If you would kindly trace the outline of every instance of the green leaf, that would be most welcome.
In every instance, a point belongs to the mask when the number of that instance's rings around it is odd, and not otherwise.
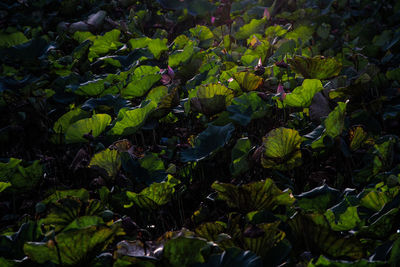
[[[370,237],[378,239],[383,239],[389,235],[393,228],[393,220],[394,222],[399,210],[398,208],[394,208],[385,213],[374,221],[370,223],[370,224],[366,226],[362,226],[358,232],[357,230],[357,235]]]
[[[52,194],[50,196],[40,202],[46,204],[53,203],[61,199],[71,197],[80,199],[83,202],[87,202],[89,199],[89,193],[86,189],[82,188],[81,189],[61,190],[57,190]]]
[[[357,208],[356,206],[350,206],[342,213],[338,216],[335,215],[332,209],[327,210],[324,215],[327,219],[332,230],[337,231],[347,231],[353,229],[358,226],[361,222],[361,221],[358,215]]]
[[[317,187],[307,192],[302,193],[299,195],[295,196],[297,201],[297,205],[301,208],[306,212],[311,212],[315,211],[318,212],[322,212],[333,205],[337,200],[340,194],[339,190],[332,188],[326,185],[322,185],[324,186]]]
[[[163,51],[167,51],[168,49],[167,44],[166,46],[167,41],[166,39],[160,40],[162,39],[154,39],[150,41],[148,45],[148,48],[152,54],[153,54],[156,59],[159,59],[161,54]]]
[[[132,77],[131,81],[127,86],[127,87],[122,90],[122,96],[126,98],[137,97],[143,96],[153,85],[161,79],[160,69],[156,65],[155,67],[151,66],[140,66],[134,70],[134,74]]]
[[[223,111],[227,106],[231,104],[234,96],[233,92],[229,89],[221,84],[218,83],[216,84],[201,85],[197,90],[196,96],[190,99],[191,108],[204,114],[209,115],[214,115]]]
[[[329,113],[328,117],[325,119],[324,123],[326,130],[326,134],[332,138],[339,136],[342,132],[344,128],[345,113],[346,109],[347,103],[339,102],[338,104],[333,111]]]
[[[22,166],[22,160],[14,158],[10,158],[7,163],[0,162],[0,182],[5,182],[4,186],[9,187],[5,184],[11,183],[11,186],[9,190],[17,192],[21,191],[32,190],[37,184],[43,175],[43,168],[38,159],[26,167]]]
[[[22,32],[15,32],[13,33],[8,34],[4,33],[0,33],[0,48],[6,48],[14,46],[25,43],[29,41],[26,37]]]
[[[251,225],[245,231],[245,236],[242,241],[244,242],[243,247],[245,250],[249,250],[254,252],[265,260],[267,260],[267,256],[269,251],[285,238],[285,232],[281,231],[278,227],[281,221],[276,222],[259,224],[255,226]],[[252,229],[255,228],[256,232],[260,232],[261,234],[260,236],[250,237],[246,237],[246,233],[250,234]]]
[[[287,94],[286,95],[283,102],[285,104],[292,107],[301,107],[305,108],[310,106],[313,98],[316,93],[323,90],[323,88],[322,84],[320,80],[312,79],[305,79],[302,85],[295,88],[291,93]]]
[[[91,226],[86,228],[77,230],[72,230],[56,235],[54,241],[50,240],[47,242],[27,242],[24,246],[24,251],[32,261],[42,264],[48,261],[50,261],[56,264],[69,265],[74,265],[83,264],[89,260],[89,261],[102,250],[112,241],[113,237],[121,231],[120,227],[115,226],[111,228],[103,226]]]
[[[380,211],[383,207],[384,205],[393,200],[395,196],[399,194],[400,190],[400,188],[396,187],[388,188],[388,186],[383,184],[384,183],[379,183],[373,188],[367,188],[362,191],[359,196],[360,201],[360,205],[376,212]]]
[[[322,214],[302,214],[298,213],[292,217],[288,223],[297,239],[298,244],[307,244],[308,248],[330,256],[335,257],[345,257],[351,259],[360,259],[366,256],[367,252],[363,244],[353,235],[343,236],[341,233],[331,230],[325,218]]]
[[[73,109],[69,111],[60,117],[54,124],[53,130],[57,133],[65,133],[70,125],[74,123],[79,120],[90,117],[90,113],[79,108],[75,109]]]
[[[246,137],[247,138],[242,138],[238,139],[235,145],[232,150],[231,155],[232,162],[231,163],[230,168],[232,175],[232,176],[236,177],[245,172],[249,169],[248,156],[249,153],[251,149],[252,149],[250,140]]]
[[[394,68],[396,69],[388,70],[386,73],[386,75],[387,79],[391,80],[400,81],[400,68]]]
[[[256,92],[251,92],[240,95],[242,96],[234,98],[230,106],[227,107],[227,111],[229,112],[229,118],[233,120],[243,126],[247,126],[253,119],[257,119],[261,118],[265,116],[270,112],[271,106],[265,102],[258,96]]]
[[[13,185],[9,182],[0,182],[0,193],[7,189],[7,188],[12,186]]]
[[[93,40],[93,44],[89,49],[89,53],[88,57],[89,61],[93,61],[93,59],[109,52],[109,51],[118,49],[119,47],[123,45],[123,44],[119,42],[120,31],[116,29],[113,29],[102,36],[98,36]]]
[[[215,254],[210,257],[206,263],[199,264],[195,266],[202,267],[231,267],[235,266],[258,267],[262,267],[263,265],[261,258],[252,252],[250,251],[243,251],[235,247],[226,250],[221,254]]]
[[[118,115],[117,120],[114,126],[107,134],[114,135],[119,135],[123,136],[133,134],[142,127],[150,113],[155,109],[154,105],[150,104],[153,102],[147,103],[147,105],[133,109],[124,108],[120,110]]]
[[[52,203],[51,206],[51,211],[46,217],[41,219],[39,223],[43,227],[48,230],[53,229],[57,232],[63,231],[72,223],[72,227],[78,223],[85,224],[85,221],[89,222],[98,221],[97,219],[83,219],[82,223],[79,220],[75,223],[73,222],[83,216],[88,216],[99,215],[104,209],[102,206],[100,201],[96,200],[91,200],[87,202],[83,202],[78,199],[70,198],[65,198]]]
[[[347,267],[345,266],[352,267],[375,267],[384,266],[387,264],[384,262],[371,262],[367,259],[363,259],[355,261],[353,261],[331,260],[322,255],[320,255],[318,259],[311,260],[308,264],[307,267]]]
[[[249,38],[252,34],[261,33],[264,31],[264,27],[267,20],[266,18],[261,18],[263,19],[252,19],[250,22],[250,23],[244,25],[236,32],[235,37],[235,38],[239,40],[241,39],[245,39]]]
[[[302,138],[296,130],[284,128],[278,128],[270,131],[263,139],[263,145],[265,150],[262,156],[261,161],[263,168],[271,168],[281,170],[289,170],[302,164],[300,146],[302,142]]]
[[[88,142],[88,139],[83,138],[85,134],[90,134],[94,137],[99,136],[111,122],[111,117],[107,114],[95,114],[90,118],[79,120],[69,126],[66,132],[66,142],[69,143]]]
[[[338,75],[341,71],[342,67],[341,63],[334,58],[327,58],[320,56],[316,56],[312,58],[305,57],[301,56],[294,56],[294,58],[287,60],[292,70],[297,74],[301,75],[307,79],[316,79],[323,80],[332,78]]]
[[[233,208],[237,208],[243,212],[247,212],[259,210],[274,210],[280,205],[291,205],[295,200],[291,194],[290,190],[281,191],[275,184],[272,179],[267,179],[264,181],[255,182],[239,186],[232,185],[234,184],[214,182],[211,187],[218,192],[218,198],[227,202],[228,205]]]
[[[186,63],[191,58],[194,53],[194,43],[191,41],[189,41],[185,46],[183,50],[177,50],[170,54],[168,61],[168,66],[173,67],[171,68],[177,67],[182,64]]]
[[[234,80],[239,84],[241,89],[246,92],[257,90],[263,83],[263,79],[261,77],[249,72],[238,72],[233,75]]]
[[[350,142],[350,149],[353,151],[355,151],[362,147],[362,145],[366,142],[368,137],[368,133],[364,131],[363,127],[359,126],[354,127],[356,128],[351,129],[351,130],[349,133],[351,141]]]
[[[206,240],[193,237],[185,237],[181,236],[183,237],[178,237],[167,241],[164,245],[163,257],[169,262],[170,266],[174,267],[189,266],[195,263],[201,263],[205,261],[201,253],[201,251],[207,244]]]
[[[92,168],[96,166],[101,168],[105,170],[107,173],[109,177],[114,178],[117,174],[121,166],[121,160],[119,154],[120,153],[116,150],[107,149],[98,153],[93,156],[90,162],[89,167],[93,167]]]
[[[185,150],[181,152],[181,161],[188,162],[199,161],[209,156],[214,152],[228,143],[235,128],[232,123],[230,123],[224,126],[219,126],[209,125],[206,130],[200,133],[196,138],[194,142],[194,147]]]
[[[180,182],[172,177],[170,177],[168,181],[160,183],[152,183],[149,187],[144,188],[140,193],[136,193],[129,191],[126,192],[127,197],[134,202],[127,206],[125,207],[129,207],[134,204],[141,208],[145,209],[156,210],[161,206],[167,204],[171,199],[175,191],[175,185]]]
[[[208,27],[202,25],[198,25],[195,27],[190,29],[191,34],[200,41],[200,42],[199,46],[203,48],[209,48],[213,43],[214,38],[214,34],[212,32]]]
[[[97,37],[90,32],[86,32],[78,31],[74,33],[73,38],[75,40],[79,42],[80,43],[82,43],[87,40],[94,41],[96,38]]]

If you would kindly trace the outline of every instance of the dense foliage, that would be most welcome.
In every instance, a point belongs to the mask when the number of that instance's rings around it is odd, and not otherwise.
[[[0,3],[0,123],[0,266],[308,266],[398,266],[400,259],[400,2],[365,0],[148,0],[144,1],[128,0],[5,0]]]

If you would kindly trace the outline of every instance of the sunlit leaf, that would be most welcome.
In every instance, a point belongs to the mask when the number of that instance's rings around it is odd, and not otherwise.
[[[89,167],[94,167],[96,166],[101,168],[104,169],[107,173],[109,177],[115,177],[119,170],[121,166],[121,160],[119,154],[120,153],[116,150],[107,149],[98,153],[93,156],[90,162]]]
[[[340,191],[336,189],[330,187],[326,185],[322,185],[324,186],[317,187],[309,191],[300,194],[296,196],[298,206],[303,209],[307,212],[317,211],[321,212],[332,206],[336,201],[340,195]]]
[[[241,89],[246,92],[257,90],[263,83],[263,79],[261,77],[249,72],[238,72],[233,75],[233,78],[237,81],[240,86]]]
[[[228,205],[233,208],[237,208],[241,211],[246,212],[265,209],[269,210],[273,210],[280,205],[291,205],[295,200],[291,194],[290,190],[281,191],[275,184],[272,179],[267,179],[264,181],[254,182],[240,186],[236,186],[232,184],[226,183],[214,182],[211,187],[218,192],[218,198],[227,202]]]
[[[28,40],[25,35],[21,32],[16,32],[8,34],[4,33],[0,33],[0,48],[6,48],[21,44],[22,44],[28,41]]]
[[[339,102],[337,106],[335,108],[328,116],[325,120],[324,123],[326,130],[326,134],[331,137],[334,138],[340,135],[344,129],[344,125],[345,115],[347,103]]]
[[[66,231],[56,235],[54,241],[50,240],[46,242],[27,242],[24,246],[24,251],[31,260],[40,264],[50,261],[57,264],[70,265],[82,264],[91,260],[90,255],[93,257],[103,249],[112,241],[115,235],[121,232],[121,229],[117,226],[112,227],[98,226],[93,226],[82,229]]]
[[[185,237],[181,236],[167,241],[164,245],[163,257],[168,260],[170,266],[175,267],[188,266],[195,263],[200,263],[204,262],[204,258],[201,253],[201,249],[205,247],[207,243],[204,239],[201,239],[193,237]]]
[[[85,135],[89,134],[95,137],[99,136],[111,122],[111,117],[107,114],[95,114],[90,118],[79,120],[69,126],[66,132],[66,142],[69,143],[88,142],[88,139],[84,138]]]
[[[264,152],[262,157],[261,162],[264,168],[271,168],[281,170],[288,170],[298,166],[302,164],[300,146],[302,138],[296,130],[284,128],[278,128],[271,131],[263,138]]]
[[[93,61],[93,59],[109,52],[109,51],[118,49],[123,44],[119,42],[120,31],[116,29],[110,30],[112,31],[107,32],[102,36],[98,36],[93,40],[93,44],[89,49],[89,53],[88,57],[90,61]]]
[[[173,68],[178,66],[182,64],[187,62],[192,56],[194,52],[194,43],[190,41],[186,44],[186,45],[183,50],[179,50],[175,51],[171,54],[170,55],[168,61],[168,66],[172,67]]]
[[[53,130],[57,133],[65,133],[70,125],[81,119],[82,119],[90,117],[90,113],[79,108],[77,108],[69,111],[60,117],[54,124]]]
[[[316,56],[312,58],[309,58],[301,56],[296,56],[292,59],[287,59],[290,66],[293,71],[307,79],[316,79],[323,80],[338,76],[343,66],[336,59],[332,58],[327,58],[319,56]]]
[[[264,27],[267,20],[266,18],[261,18],[263,19],[253,19],[249,22],[251,23],[246,24],[239,29],[236,33],[235,35],[236,39],[246,39],[252,35],[253,34],[257,33],[261,33],[264,31]]]
[[[107,134],[114,135],[119,135],[123,136],[135,133],[135,132],[141,128],[150,114],[155,108],[151,103],[151,102],[142,107],[138,107],[134,109],[128,109],[124,108],[120,110],[118,115],[117,120],[114,126]]]
[[[7,184],[12,184],[9,190],[14,191],[18,191],[22,192],[28,190],[30,190],[35,187],[43,175],[43,168],[38,159],[27,166],[22,164],[22,160],[14,158],[10,158],[7,162],[0,162],[0,182],[3,182],[4,189],[8,187]]]
[[[144,66],[144,65],[135,69],[134,74],[132,78],[130,83],[122,91],[122,96],[127,98],[134,97],[138,97],[142,96],[157,82],[161,79],[161,74],[159,73],[160,69],[156,66],[155,67],[151,66]]]
[[[195,110],[203,113],[207,115],[213,115],[225,110],[226,106],[230,105],[232,101],[234,96],[232,91],[226,87],[221,84],[217,83],[218,84],[212,84],[204,85],[200,86],[197,90],[196,97],[191,98],[191,108]]]
[[[291,93],[287,94],[286,95],[284,100],[283,103],[289,106],[294,107],[309,107],[315,94],[323,89],[322,83],[318,80],[314,79],[305,79],[302,85],[295,88]]]

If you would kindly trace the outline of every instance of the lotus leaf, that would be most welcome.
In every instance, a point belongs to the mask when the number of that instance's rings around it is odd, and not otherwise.
[[[369,188],[365,189],[360,193],[359,197],[360,201],[360,205],[376,212],[380,211],[384,205],[391,201],[398,195],[400,191],[400,187],[396,187],[388,188],[388,186],[383,184],[384,183],[380,183],[375,186],[375,188]]]
[[[227,202],[228,205],[233,208],[238,208],[240,211],[247,212],[258,210],[275,210],[279,205],[290,206],[295,200],[292,196],[290,190],[281,191],[275,184],[272,179],[267,179],[264,181],[255,182],[239,186],[237,186],[230,184],[215,182],[212,184],[212,188],[218,192],[218,198]]]
[[[347,261],[331,260],[321,255],[318,259],[313,260],[308,263],[307,267],[322,267],[327,266],[336,267],[334,266],[341,267],[347,267],[345,266],[352,267],[374,267],[385,266],[385,262],[370,262],[369,260],[363,259],[355,261]]]
[[[316,56],[312,58],[309,58],[301,56],[296,56],[292,59],[287,60],[290,66],[293,71],[307,79],[315,79],[324,80],[332,78],[338,75],[341,71],[342,67],[341,63],[334,58],[327,58],[319,56]]]
[[[118,115],[117,120],[114,126],[107,134],[114,135],[121,135],[123,136],[133,134],[143,126],[147,118],[154,109],[155,107],[149,102],[145,106],[136,108],[134,109],[130,109],[124,108],[120,110]]]
[[[89,111],[106,107],[112,109],[114,109],[114,114],[118,114],[119,110],[123,108],[127,108],[131,107],[131,102],[119,96],[115,96],[110,94],[108,94],[104,96],[99,98],[91,98],[86,101],[81,107],[82,110]]]
[[[247,138],[240,138],[242,139],[238,139],[235,145],[232,150],[231,156],[232,160],[230,168],[232,175],[232,176],[236,177],[238,176],[249,169],[249,165],[248,160],[247,158],[250,151],[252,149],[250,140]]]
[[[263,83],[263,79],[260,77],[252,73],[248,72],[239,72],[232,75],[236,82],[237,81],[240,86],[241,89],[246,92],[257,90]]]
[[[95,138],[100,135],[111,122],[111,117],[107,114],[95,114],[90,118],[78,120],[69,126],[66,132],[66,142],[68,143],[89,142],[84,136],[88,134]]]
[[[358,232],[357,233],[358,235],[363,236],[371,237],[381,239],[385,238],[390,232],[393,228],[393,224],[392,223],[397,215],[399,211],[398,207],[390,210],[378,218],[367,226],[362,226]]]
[[[234,98],[230,106],[227,107],[227,111],[229,112],[229,118],[243,126],[247,126],[253,119],[257,119],[261,118],[265,116],[269,113],[271,106],[265,102],[258,96],[256,92],[250,92],[241,95],[241,96]]]
[[[180,236],[169,240],[164,244],[164,248],[163,257],[169,262],[170,266],[174,267],[189,266],[195,263],[202,263],[205,261],[201,251],[208,243],[203,239],[192,237],[188,237]]]
[[[285,104],[292,107],[301,107],[305,108],[310,106],[312,101],[315,94],[320,91],[324,89],[320,80],[312,79],[305,79],[302,85],[295,88],[291,93],[287,94],[286,95],[283,102]]]
[[[14,158],[10,158],[6,163],[0,161],[0,182],[3,182],[6,187],[8,183],[12,184],[9,190],[14,191],[24,191],[30,188],[34,188],[39,181],[43,175],[43,168],[38,159],[33,162],[33,163],[28,166],[24,167],[22,164],[22,160]]]
[[[94,155],[90,162],[89,167],[94,167],[96,166],[101,168],[105,170],[106,171],[108,176],[112,178],[116,176],[121,166],[121,160],[119,154],[120,153],[116,150],[106,149]]]
[[[154,260],[157,260],[157,256],[162,252],[163,246],[162,242],[158,242],[150,241],[143,242],[138,240],[132,241],[124,240],[117,243],[117,250],[115,253],[118,258],[123,258],[123,256],[133,257],[138,258]]]
[[[300,146],[302,138],[296,130],[284,128],[278,128],[269,132],[263,139],[263,143],[265,151],[261,159],[261,162],[264,168],[271,168],[281,170],[289,170],[302,164]]]
[[[347,236],[342,236],[340,233],[332,231],[326,221],[324,216],[320,214],[311,214],[307,215],[297,214],[288,222],[298,240],[297,242],[303,242],[308,245],[308,249],[319,251],[333,257],[345,257],[353,259],[360,259],[365,256],[366,250],[362,243],[356,237],[351,235]]]
[[[327,210],[324,215],[327,219],[332,230],[337,231],[347,231],[356,228],[361,222],[361,220],[358,215],[357,209],[358,208],[354,206],[350,206],[342,213],[338,216],[338,219],[335,218],[337,217],[334,213],[332,209]]]
[[[252,252],[250,251],[243,251],[239,249],[234,247],[235,248],[230,248],[226,250],[221,254],[217,254],[213,255],[209,258],[207,262],[200,264],[194,265],[197,267],[227,267],[238,266],[255,267],[259,267],[263,266],[261,258]]]
[[[54,124],[53,130],[57,133],[65,133],[70,125],[74,123],[79,120],[90,117],[90,113],[79,108],[77,108],[69,111],[60,117]]]
[[[63,198],[52,204],[51,212],[44,218],[40,220],[41,225],[54,227],[54,230],[57,232],[65,230],[69,225],[79,223],[79,222],[73,222],[83,216],[89,217],[95,215],[99,215],[103,208],[100,201],[95,200],[91,200],[86,203],[80,201],[80,200],[72,198]],[[82,223],[80,222],[82,224],[89,222],[98,221],[96,218],[84,218]]]
[[[362,147],[363,144],[367,141],[368,135],[361,126],[358,126],[350,130],[350,133],[349,133],[351,141],[350,144],[350,149],[353,151],[355,151]]]
[[[206,130],[200,133],[196,138],[194,142],[194,147],[185,150],[181,152],[181,161],[188,162],[199,161],[207,157],[214,152],[228,143],[235,128],[232,123],[223,126],[219,126],[209,125]]]
[[[315,188],[307,192],[305,192],[299,195],[295,196],[297,201],[297,205],[305,211],[308,212],[316,211],[319,212],[324,211],[328,208],[332,206],[337,200],[340,194],[339,190],[332,188],[324,184],[323,186]]]
[[[249,38],[252,34],[261,33],[264,31],[264,27],[266,23],[267,19],[266,18],[261,18],[263,19],[253,19],[249,22],[251,23],[246,24],[239,29],[236,33],[235,35],[236,39],[240,40],[241,39],[245,39]]]
[[[335,108],[328,116],[325,120],[324,123],[326,130],[326,134],[331,137],[334,138],[340,135],[342,132],[344,128],[344,124],[345,114],[347,103],[339,102],[337,106]]]
[[[171,54],[170,55],[168,61],[168,66],[173,67],[171,68],[177,67],[182,64],[186,63],[192,57],[194,53],[194,43],[190,41],[185,45],[185,46],[183,50],[178,50]]]
[[[7,188],[12,186],[13,185],[9,182],[0,182],[0,193],[7,189]]]
[[[205,86],[204,85],[199,87],[196,94],[196,97],[191,98],[191,107],[195,110],[203,113],[207,115],[214,115],[224,110],[226,106],[230,105],[232,101],[234,96],[232,91],[221,84],[217,83],[218,84],[209,84]]]
[[[21,44],[25,43],[25,42],[29,41],[26,37],[22,32],[16,32],[8,34],[0,33],[0,48],[6,48]]]
[[[93,40],[93,44],[89,49],[89,53],[88,58],[91,62],[95,58],[107,53],[111,50],[115,50],[121,46],[123,45],[119,41],[120,33],[122,32],[118,31],[120,30],[114,29],[108,32],[107,32],[102,36],[98,36]]]
[[[70,197],[76,198],[82,201],[83,202],[87,202],[89,199],[89,193],[86,189],[82,188],[81,189],[61,190],[56,190],[55,192],[45,199],[40,202],[46,204],[57,202],[58,200]]]
[[[160,69],[158,67],[148,66],[141,66],[135,69],[134,74],[131,81],[127,86],[127,87],[122,90],[122,96],[126,98],[143,96],[153,85],[161,79]]]
[[[168,181],[159,183],[153,183],[148,187],[144,189],[139,193],[135,193],[127,190],[126,194],[129,199],[134,201],[129,205],[125,207],[129,207],[134,204],[141,208],[145,209],[154,210],[158,209],[159,206],[164,205],[170,201],[175,191],[175,185],[180,182],[171,177]]]
[[[278,220],[278,222],[259,224],[256,226],[252,226],[246,229],[250,229],[256,227],[257,231],[257,236],[253,237],[243,237],[243,243],[244,241],[243,248],[246,250],[250,250],[254,252],[261,257],[266,260],[266,257],[270,249],[271,249],[275,246],[285,238],[285,232],[281,231],[278,227],[280,223]],[[246,236],[246,230],[245,233]]]
[[[114,236],[120,234],[122,229],[117,225],[113,225],[112,227],[100,226],[92,226],[82,229],[66,231],[55,236],[54,241],[50,240],[46,242],[27,242],[24,246],[24,251],[32,261],[42,264],[49,260],[55,264],[72,265],[82,264],[92,259],[87,257],[90,255],[95,255],[108,245],[113,240]]]
[[[199,46],[205,48],[207,48],[211,46],[213,42],[214,36],[214,35],[211,30],[207,27],[202,25],[198,25],[194,28],[190,29],[191,34],[198,39],[199,39],[200,43]]]

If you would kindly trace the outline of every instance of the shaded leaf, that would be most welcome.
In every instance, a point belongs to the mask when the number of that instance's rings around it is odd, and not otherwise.
[[[185,150],[181,152],[181,161],[186,162],[195,161],[199,161],[207,157],[214,152],[228,143],[235,128],[232,123],[223,126],[219,126],[209,125],[206,130],[200,133],[196,138],[194,142],[194,147]]]

